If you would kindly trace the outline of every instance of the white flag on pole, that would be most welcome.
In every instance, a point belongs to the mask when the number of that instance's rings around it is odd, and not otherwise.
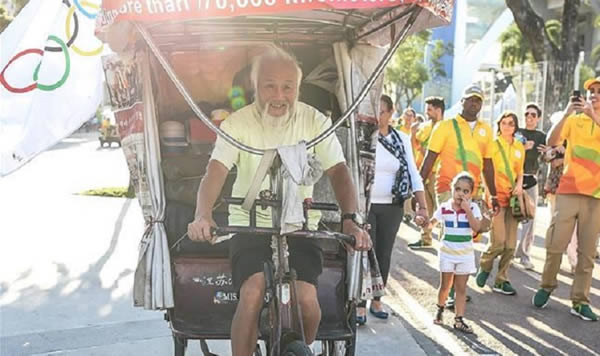
[[[8,27],[0,35],[0,176],[4,176],[19,168],[39,153],[51,147],[59,141],[72,133],[93,116],[102,98],[102,71],[100,55],[104,45],[94,35],[96,15],[100,8],[101,0],[31,0]]]

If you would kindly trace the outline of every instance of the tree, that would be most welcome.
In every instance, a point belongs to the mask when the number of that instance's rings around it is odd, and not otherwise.
[[[0,5],[0,33],[7,27],[10,22],[12,22],[13,17],[11,16],[10,15],[4,5]]]
[[[424,83],[430,80],[431,76],[440,76],[445,77],[446,73],[440,60],[441,57],[448,52],[447,48],[442,41],[434,41],[431,51],[431,69],[424,63],[425,51],[430,39],[431,34],[427,31],[423,31],[409,37],[400,45],[390,63],[386,68],[385,77],[385,85],[388,91],[395,91],[395,103],[405,102],[407,106],[411,106],[412,102],[421,95]]]
[[[600,44],[598,45],[597,45],[592,49],[591,56],[592,63],[594,64],[594,68],[597,65],[600,60]],[[595,19],[594,23],[594,27],[596,28],[600,28],[600,15],[598,15]]]
[[[8,10],[6,5],[0,3],[0,33],[3,32],[6,27],[11,23],[13,19],[20,11],[30,0],[12,0],[11,3],[13,4],[14,12],[13,14]]]
[[[535,62],[548,61],[548,68],[546,81],[545,100],[546,117],[558,109],[560,104],[566,101],[573,86],[574,70],[580,49],[576,36],[578,12],[581,4],[581,0],[574,0],[564,1],[561,21],[552,22],[547,25],[542,17],[535,12],[530,0],[504,0],[513,14],[517,26],[528,44]],[[557,28],[557,23],[562,26],[559,31]],[[559,32],[561,37],[557,38]]]
[[[499,41],[501,45],[500,61],[503,68],[510,68],[516,66],[514,65],[522,64],[533,61],[533,57],[529,46],[516,24],[513,24],[500,34]]]

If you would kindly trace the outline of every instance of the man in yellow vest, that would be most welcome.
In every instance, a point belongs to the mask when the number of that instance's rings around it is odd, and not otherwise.
[[[415,127],[412,137],[415,144],[415,158],[417,166],[421,168],[426,152],[433,130],[436,126],[443,118],[445,107],[444,97],[428,97],[425,101],[426,104],[425,111],[428,121]],[[424,181],[425,187],[425,194],[428,212],[430,213],[429,219],[437,208],[437,204],[435,190],[435,177],[432,171]],[[421,239],[413,243],[408,244],[409,248],[413,249],[428,248],[432,247],[432,234],[431,227],[423,227]]]

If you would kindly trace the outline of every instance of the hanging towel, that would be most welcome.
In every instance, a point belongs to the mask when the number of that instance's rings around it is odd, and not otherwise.
[[[323,170],[319,161],[317,161],[313,154],[308,153],[306,147],[306,143],[303,141],[298,144],[289,146],[282,146],[277,149],[279,155],[282,162],[282,179],[283,189],[282,208],[280,224],[281,224],[281,234],[292,232],[301,229],[304,222],[303,205],[303,198],[299,196],[298,185],[309,186],[313,185],[322,177]]]

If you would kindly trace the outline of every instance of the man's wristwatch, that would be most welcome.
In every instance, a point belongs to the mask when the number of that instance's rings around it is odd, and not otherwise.
[[[361,226],[362,224],[361,220],[359,215],[355,213],[346,213],[341,215],[341,221],[342,225],[344,221],[347,220],[352,220],[357,226]]]

